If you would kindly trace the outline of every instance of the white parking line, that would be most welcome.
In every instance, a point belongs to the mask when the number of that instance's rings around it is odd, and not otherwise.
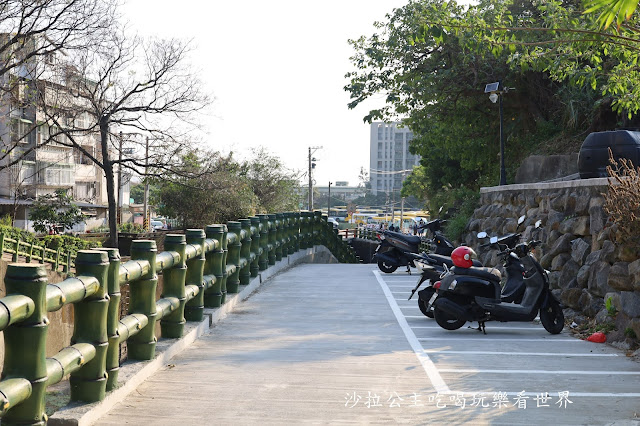
[[[457,351],[447,350],[425,349],[425,352],[431,354],[447,354],[492,355],[521,356],[541,356],[564,357],[617,357],[617,354],[598,354],[590,353],[586,354],[566,353],[559,353],[555,352],[553,353],[531,352],[508,352],[486,351]]]
[[[538,326],[533,325],[530,327],[515,327],[501,326],[491,327],[490,330],[525,330],[540,331],[543,329]],[[411,326],[412,329],[437,329],[442,330],[441,326],[435,325],[431,325],[429,326]],[[474,327],[469,327],[475,330],[478,329]],[[424,316],[420,317],[415,318],[424,318]]]
[[[424,319],[426,316],[419,316],[403,315],[389,288],[379,272],[374,270],[374,274],[383,291],[392,310],[409,343],[437,392],[448,395],[465,394],[475,394],[479,392],[463,392],[450,390],[439,373],[468,373],[539,374],[555,374],[574,375],[578,376],[583,374],[600,375],[612,374],[617,375],[640,375],[640,372],[628,372],[594,371],[587,373],[583,371],[558,371],[536,370],[485,370],[437,369],[428,354],[449,353],[463,353],[463,351],[447,351],[425,350],[419,341],[432,341],[449,342],[453,340],[467,341],[474,340],[491,342],[495,341],[570,342],[584,342],[578,339],[557,339],[553,338],[523,339],[507,339],[487,337],[483,338],[471,338],[467,337],[459,338],[417,338],[406,319]],[[570,391],[570,395],[574,397],[594,397],[599,398],[608,397],[619,398],[623,397],[640,398],[640,393],[581,392]],[[488,352],[488,354],[509,355],[544,356],[618,356],[615,354],[572,354],[550,353],[498,353]],[[530,396],[538,396],[536,392],[504,392],[509,396],[525,395]],[[491,327],[495,329],[508,329],[512,330],[521,329],[528,330],[536,328],[522,327]],[[415,326],[412,328],[437,328],[433,326]],[[485,351],[475,351],[479,353]]]
[[[573,338],[569,339],[557,338],[546,339],[542,337],[538,338],[494,338],[489,336],[477,338],[473,337],[452,338],[443,336],[432,338],[433,337],[422,338],[418,338],[419,341],[443,341],[447,342],[458,341],[462,342],[473,341],[495,342],[496,341],[523,342],[572,342],[585,343],[581,340]]]
[[[487,370],[465,369],[439,369],[439,372],[446,373],[469,373],[476,374],[480,373],[495,374],[538,374],[561,375],[574,375],[578,376],[583,375],[640,375],[640,372],[618,371],[588,371],[584,370],[564,371],[538,370]]]
[[[449,388],[443,380],[434,364],[426,353],[409,326],[392,296],[388,287],[378,271],[373,272],[384,293],[393,312],[409,343],[434,387],[435,391],[441,393],[446,392],[450,392]]]

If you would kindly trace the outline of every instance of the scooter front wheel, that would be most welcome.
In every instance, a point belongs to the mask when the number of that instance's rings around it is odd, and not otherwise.
[[[554,300],[551,300],[549,304],[544,308],[540,308],[540,319],[543,326],[549,333],[554,334],[559,334],[563,330],[564,326],[564,315],[562,310],[558,303]]]
[[[457,318],[442,310],[435,306],[433,310],[433,314],[436,321],[438,325],[447,330],[456,330],[462,327],[466,322],[465,320]]]
[[[394,265],[390,265],[381,260],[378,261],[378,266],[381,271],[387,273],[391,273],[395,271],[398,267],[399,266]]]

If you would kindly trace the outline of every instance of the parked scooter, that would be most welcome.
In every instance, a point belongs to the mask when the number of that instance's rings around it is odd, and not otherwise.
[[[493,320],[504,322],[509,321],[532,321],[540,312],[540,319],[544,328],[551,334],[559,334],[564,326],[564,317],[561,305],[551,292],[547,273],[530,252],[542,242],[534,240],[518,244],[512,248],[493,237],[488,245],[498,249],[506,270],[507,282],[503,290],[500,285],[501,275],[496,268],[479,268],[471,265],[476,252],[465,246],[457,247],[452,254],[454,268],[434,286],[437,291],[432,300],[434,318],[441,327],[448,330],[457,330],[468,321],[477,321],[479,325],[478,329],[486,334],[485,322]],[[512,241],[518,234],[513,234],[507,237]],[[538,220],[536,228],[541,224]]]
[[[420,253],[420,244],[424,239],[419,236],[406,235],[399,232],[384,230],[379,236],[380,242],[373,257],[381,271],[387,273],[391,273],[401,266],[406,266],[410,274],[410,267],[415,267],[413,255]],[[447,222],[438,218],[423,225],[420,229],[427,229],[431,231],[434,237],[430,240],[426,239],[432,247],[436,254],[446,255],[450,255],[455,246],[440,232],[442,225]]]
[[[433,285],[445,275],[454,265],[451,257],[429,253],[414,254],[414,263],[421,274],[421,276],[417,284],[412,290],[408,300],[411,300],[417,290],[421,287],[424,282],[427,286],[422,290],[418,292],[418,305],[422,313],[428,317],[433,318],[433,311],[430,301],[435,292]],[[482,263],[477,260],[473,260],[473,265],[477,267],[482,267]]]

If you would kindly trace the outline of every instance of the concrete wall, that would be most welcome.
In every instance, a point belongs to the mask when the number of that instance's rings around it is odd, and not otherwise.
[[[478,248],[477,233],[483,231],[499,236],[516,231],[518,216],[526,215],[523,231],[523,240],[532,237],[543,242],[537,253],[542,265],[550,271],[551,286],[565,305],[576,311],[596,319],[599,323],[613,321],[605,306],[605,301],[610,298],[618,313],[615,319],[618,336],[612,335],[610,339],[623,339],[625,330],[630,327],[640,338],[640,261],[636,252],[623,249],[614,244],[612,226],[603,210],[604,194],[607,190],[607,178],[563,182],[513,185],[502,187],[482,188],[480,206],[475,211],[468,225],[468,231],[463,237],[463,243]],[[486,265],[499,265],[499,260],[495,252],[478,250],[479,259]],[[542,220],[543,228],[534,232],[533,225],[538,219]]]

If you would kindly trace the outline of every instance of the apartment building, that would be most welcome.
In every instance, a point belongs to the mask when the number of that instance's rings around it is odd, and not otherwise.
[[[420,157],[409,152],[409,142],[414,138],[412,133],[407,127],[401,127],[401,123],[397,122],[390,123],[374,122],[370,124],[370,179],[372,194],[384,193],[388,194],[399,193],[402,187],[402,183],[413,167],[419,164]]]
[[[69,67],[57,57],[64,55],[59,52],[37,60],[38,62],[3,76],[5,88],[11,78],[11,90],[0,95],[4,99],[0,108],[0,146],[7,154],[0,162],[0,164],[10,164],[21,157],[21,160],[9,167],[0,171],[0,216],[8,214],[15,218],[13,226],[33,230],[29,218],[29,206],[40,196],[53,193],[59,189],[64,189],[73,196],[75,202],[87,217],[85,223],[79,224],[71,231],[82,232],[107,224],[107,204],[106,181],[102,169],[78,149],[67,145],[67,136],[62,133],[61,128],[47,119],[34,101],[35,91],[44,91],[46,101],[65,104],[69,114],[60,118],[57,122],[67,126],[65,130],[86,128],[95,121],[88,109],[84,109],[77,99],[71,96],[64,96]],[[99,160],[101,156],[99,133],[95,131],[74,131],[72,135],[76,143],[93,156]],[[129,205],[128,177],[126,173],[121,190],[122,204]]]

